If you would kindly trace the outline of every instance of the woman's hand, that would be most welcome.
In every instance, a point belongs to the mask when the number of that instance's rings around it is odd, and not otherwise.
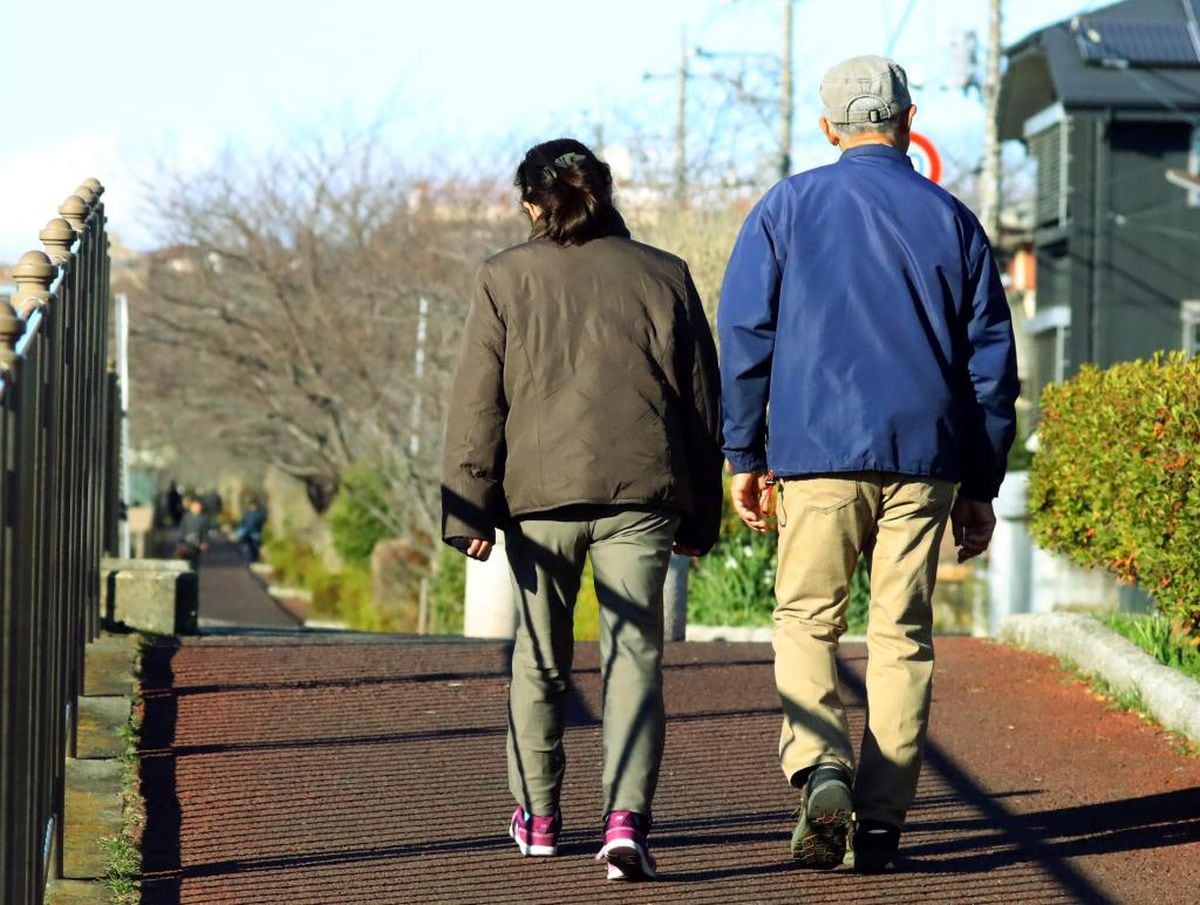
[[[468,557],[481,561],[485,561],[489,558],[493,548],[493,543],[482,539],[472,539],[465,551]]]
[[[694,558],[704,555],[698,548],[678,543],[673,544],[672,552],[676,555]]]

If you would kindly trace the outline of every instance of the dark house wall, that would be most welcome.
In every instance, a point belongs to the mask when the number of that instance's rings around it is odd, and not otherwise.
[[[1180,301],[1200,297],[1200,208],[1188,206],[1188,192],[1165,181],[1165,171],[1170,168],[1187,168],[1193,129],[1188,123],[1115,121],[1109,130],[1111,157],[1109,195],[1112,214],[1106,226],[1107,267],[1102,257],[1104,299],[1097,361],[1105,364],[1144,356],[1157,349],[1178,349],[1181,343]]]
[[[1037,231],[1039,309],[1063,304],[1071,308],[1071,325],[1066,346],[1067,374],[1074,373],[1084,361],[1103,365],[1148,356],[1157,350],[1181,347],[1180,302],[1200,298],[1200,208],[1188,207],[1188,192],[1165,181],[1167,168],[1188,168],[1193,128],[1188,122],[1115,118],[1107,111],[1069,109],[1068,220]]]

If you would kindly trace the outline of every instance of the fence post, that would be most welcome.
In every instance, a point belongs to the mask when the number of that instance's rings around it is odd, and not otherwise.
[[[16,489],[8,479],[8,472],[15,465],[13,450],[17,443],[13,378],[17,359],[15,347],[24,330],[24,324],[8,300],[0,296],[0,378],[3,382],[0,399],[0,674],[6,678],[13,672],[13,662],[21,657],[26,640],[14,631],[19,602],[16,590],[16,562],[11,546],[15,540],[15,526],[10,524],[16,502],[14,497]],[[13,697],[15,693],[6,681],[0,683],[3,706],[0,710],[0,901],[17,901],[31,886],[31,869],[22,856],[27,852],[31,821],[25,819],[22,809],[28,806],[28,793],[19,770],[26,745]]]
[[[45,305],[50,297],[49,286],[56,270],[49,257],[40,251],[30,251],[21,256],[18,263],[12,270],[12,276],[17,285],[17,290],[13,297],[13,305],[26,321],[34,310]]]
[[[0,376],[10,377],[16,360],[15,346],[24,331],[24,322],[8,299],[0,296]]]
[[[64,218],[57,217],[50,220],[39,234],[39,238],[42,242],[48,256],[54,264],[61,265],[70,259],[70,249],[76,240],[77,234],[70,224]]]

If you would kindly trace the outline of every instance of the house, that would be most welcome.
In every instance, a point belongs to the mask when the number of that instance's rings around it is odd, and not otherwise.
[[[1020,140],[1036,163],[1036,195],[1033,205],[1032,235],[1038,285],[1034,312],[1025,325],[1035,349],[1033,391],[1070,375],[1088,361],[1104,366],[1171,348],[1200,352],[1200,108],[1200,0],[1126,0],[1036,31],[1010,48],[1000,101],[1000,138]]]

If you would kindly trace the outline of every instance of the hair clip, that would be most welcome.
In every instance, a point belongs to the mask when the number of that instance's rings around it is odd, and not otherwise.
[[[563,169],[573,166],[586,160],[586,155],[576,152],[566,152],[555,159],[554,166],[558,168]]]

